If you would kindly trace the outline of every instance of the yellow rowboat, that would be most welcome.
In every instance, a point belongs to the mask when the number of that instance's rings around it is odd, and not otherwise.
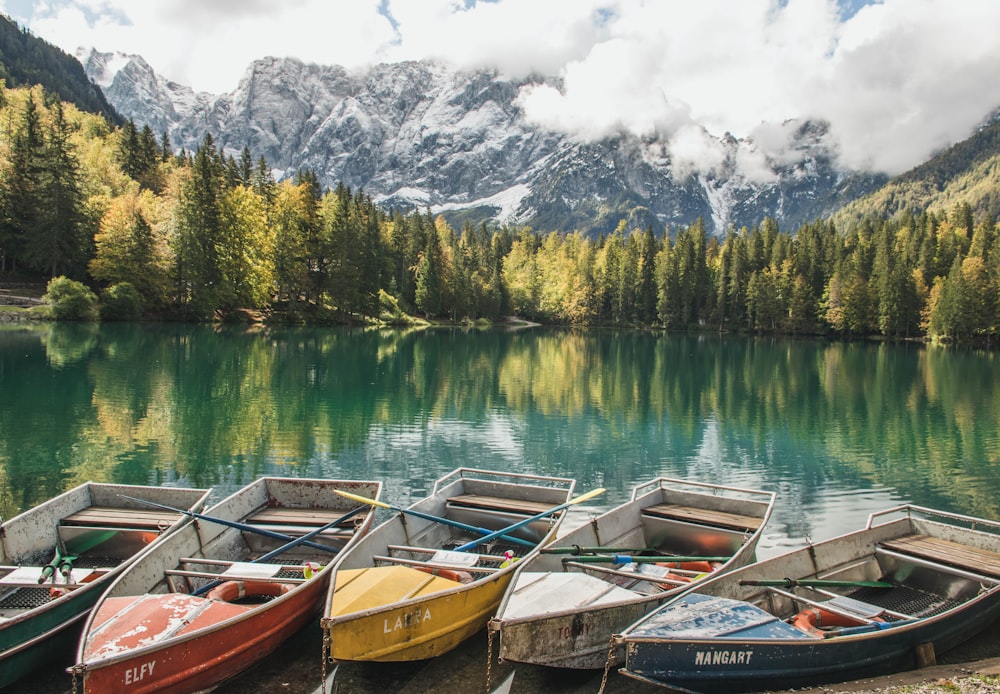
[[[329,657],[336,661],[392,662],[422,660],[448,652],[485,627],[496,610],[520,562],[531,556],[554,537],[565,508],[604,491],[599,489],[571,500],[575,482],[570,479],[459,468],[436,482],[430,495],[405,509],[371,502],[400,511],[368,534],[341,557],[330,584],[321,624],[326,633]]]

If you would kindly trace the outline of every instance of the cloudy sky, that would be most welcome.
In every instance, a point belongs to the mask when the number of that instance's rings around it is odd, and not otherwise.
[[[1000,103],[1000,0],[279,0],[0,0],[0,9],[39,36],[71,53],[81,46],[142,55],[159,73],[197,90],[220,93],[234,89],[252,59],[271,55],[360,69],[375,62],[431,58],[465,69],[489,65],[515,78],[537,73],[564,78],[562,90],[539,86],[523,90],[520,103],[534,122],[591,139],[620,129],[665,136],[674,155],[709,162],[715,154],[703,133],[751,136],[769,153],[781,152],[786,136],[779,124],[792,119],[826,119],[845,165],[897,174],[925,160],[937,150],[967,137]]]

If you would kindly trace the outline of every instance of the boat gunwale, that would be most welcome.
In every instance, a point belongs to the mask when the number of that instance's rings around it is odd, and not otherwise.
[[[618,645],[629,643],[668,643],[670,648],[717,644],[730,646],[734,643],[758,646],[766,646],[787,648],[826,647],[835,647],[838,643],[880,639],[884,639],[888,633],[896,635],[934,626],[939,622],[954,618],[957,614],[972,609],[981,602],[994,597],[1000,586],[994,587],[977,595],[965,602],[933,615],[898,622],[898,626],[894,626],[889,629],[840,634],[833,638],[814,638],[810,639],[792,638],[754,638],[721,636],[713,637],[693,637],[665,638],[652,635],[647,636],[635,635],[619,640],[622,634],[614,635]],[[678,601],[685,596],[678,596]]]
[[[692,669],[673,664],[671,655],[701,648],[716,651],[737,646],[790,654],[792,661],[807,649],[814,654],[824,654],[822,662],[809,661],[811,667],[823,667],[822,672],[839,673],[863,669],[861,660],[853,656],[837,668],[829,660],[839,652],[853,653],[867,642],[886,644],[885,655],[874,659],[879,662],[889,662],[918,641],[939,642],[948,650],[958,647],[977,630],[988,627],[983,619],[993,619],[1000,610],[1000,581],[991,580],[989,587],[937,613],[901,621],[887,629],[838,634],[836,638],[795,639],[788,637],[763,638],[657,634],[635,632],[656,615],[685,599],[685,595],[727,596],[740,602],[759,606],[763,590],[734,595],[728,593],[726,586],[747,576],[791,575],[781,569],[795,564],[803,555],[812,557],[816,577],[822,577],[854,562],[874,560],[883,549],[880,545],[908,535],[927,533],[932,537],[969,538],[968,546],[975,547],[987,536],[995,543],[991,551],[997,552],[1000,535],[984,532],[978,525],[1000,529],[998,522],[907,505],[902,505],[872,514],[864,527],[817,543],[812,543],[766,560],[711,579],[668,601],[660,608],[638,620],[611,639],[614,645],[632,653],[633,645],[661,649],[657,664],[644,667],[645,676],[638,676],[628,669],[628,657],[621,670],[623,674],[636,679],[662,684],[671,680],[667,673],[684,682],[701,681],[689,679]],[[978,578],[940,561],[929,561],[919,556],[900,553],[900,558],[937,572],[975,584]],[[761,674],[753,679],[764,688],[787,688],[782,684],[803,676],[804,667],[793,662],[779,674]],[[817,550],[834,557],[842,547],[852,548],[835,563],[816,562]],[[725,678],[704,680],[707,687],[725,684]],[[884,523],[876,524],[874,519],[896,514]],[[824,682],[843,681],[838,673]],[[656,672],[663,673],[664,677],[652,677]],[[942,517],[958,522],[944,523]],[[961,633],[974,629],[964,638]]]
[[[560,494],[560,499],[545,500],[554,508],[564,507],[540,519],[551,521],[544,535],[517,561],[465,584],[459,584],[424,595],[389,602],[332,616],[328,615],[336,588],[336,575],[330,580],[319,626],[327,632],[343,624],[354,622],[368,622],[388,613],[413,611],[418,608],[457,596],[499,591],[498,595],[491,600],[493,607],[464,624],[422,635],[418,642],[421,647],[448,639],[449,635],[468,628],[468,624],[481,619],[485,628],[509,588],[514,575],[526,561],[554,539],[566,514],[564,504],[573,501],[576,479],[464,468],[458,468],[435,481],[432,493],[412,503],[405,509],[445,516],[448,496],[456,487],[465,490],[470,482],[481,482],[508,487],[512,493],[519,489]],[[357,565],[341,563],[337,571],[368,570],[378,567],[370,552],[365,556],[366,546],[401,529],[404,537],[411,535],[406,527],[406,513],[398,510],[394,515],[372,530],[365,539],[352,548],[352,553],[358,553]],[[375,662],[410,649],[418,640],[412,640],[404,644],[389,644]],[[427,520],[426,525],[417,531],[417,535],[436,526],[448,526],[440,521]],[[554,482],[561,486],[546,486],[519,483],[532,481]],[[431,549],[407,540],[406,544]],[[525,519],[531,519],[535,515],[524,515]]]
[[[0,631],[13,627],[47,612],[80,600],[94,592],[103,593],[117,577],[157,547],[161,542],[192,522],[192,517],[186,513],[180,513],[174,522],[157,534],[155,539],[120,563],[95,576],[93,580],[83,583],[53,599],[0,621]],[[81,494],[85,488],[87,498],[92,498],[91,489],[96,488],[129,490],[134,494],[141,490],[159,489],[153,485],[127,485],[87,481],[5,521],[4,525],[22,519],[50,504],[54,505],[66,498]],[[185,511],[196,511],[202,509],[212,489],[181,487],[168,487],[191,493],[194,500]],[[20,644],[0,652],[0,661],[19,648]],[[62,622],[44,633],[57,633],[62,630]],[[86,610],[79,615],[73,616],[71,622],[87,615]],[[93,505],[87,504],[72,512],[76,513]]]
[[[683,493],[689,491],[683,487],[732,491],[751,496],[762,496],[767,502],[751,499],[738,499],[761,504],[764,511],[759,525],[754,531],[746,534],[746,539],[739,548],[717,571],[718,575],[734,570],[733,564],[755,552],[773,510],[776,499],[774,492],[670,478],[662,476],[635,486],[630,500],[609,509],[590,521],[598,527],[603,519],[624,512],[627,507],[637,506],[640,512],[662,498],[662,492],[678,491]],[[537,615],[504,619],[501,614],[513,597],[514,591],[510,590],[504,597],[491,624],[496,624],[496,629],[502,629],[505,624],[519,624],[575,615],[591,610],[589,605],[583,611],[578,607]],[[642,595],[636,594],[634,598],[594,605],[594,610],[651,602],[667,602],[702,582],[695,581],[690,584],[678,586],[653,595]],[[518,563],[518,573],[531,573],[530,562],[522,561]],[[553,544],[563,542],[574,534],[575,528],[560,538],[554,538]],[[565,571],[561,573],[575,573],[591,575],[584,571]],[[711,494],[711,498],[731,498]],[[639,489],[646,490],[640,496],[636,493]],[[666,482],[681,487],[665,486]]]
[[[302,594],[305,588],[319,585],[317,603],[321,603],[330,576],[336,569],[339,558],[355,543],[360,541],[371,529],[375,516],[375,506],[370,506],[365,512],[363,521],[336,555],[334,561],[329,562],[314,574],[313,578],[297,584],[287,592],[241,613],[187,633],[171,636],[164,640],[128,649],[121,653],[93,660],[82,660],[80,656],[86,646],[86,636],[90,633],[92,625],[89,618],[80,639],[75,663],[66,669],[69,673],[81,675],[91,670],[104,669],[149,653],[166,650],[221,631],[230,629],[251,618],[274,611]],[[257,479],[221,500],[205,513],[210,516],[213,509],[219,508],[223,503],[235,503],[241,493],[262,482],[266,485],[269,480],[310,484],[322,483],[324,487],[333,487],[338,484],[360,484],[374,485],[378,491],[377,498],[383,488],[382,482],[373,480],[336,480],[297,478],[265,477]],[[148,595],[170,596],[174,595],[191,596],[191,593],[167,592],[163,593],[145,593],[119,596],[136,600]],[[98,606],[107,598],[120,597],[111,594],[112,585],[105,592],[91,614],[96,615]],[[226,527],[216,536],[233,535],[244,532],[238,528]],[[322,610],[322,605],[318,604],[312,611],[316,612]],[[258,635],[265,638],[271,632],[262,632]],[[193,560],[199,557],[186,557]]]

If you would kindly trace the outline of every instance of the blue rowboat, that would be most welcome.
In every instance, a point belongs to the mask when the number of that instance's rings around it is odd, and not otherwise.
[[[786,689],[846,681],[934,664],[936,656],[962,643],[1000,618],[1000,523],[907,505],[873,514],[864,529],[772,558],[702,582],[614,637],[617,644],[625,646],[625,665],[619,673],[639,680],[689,692],[729,692]]]

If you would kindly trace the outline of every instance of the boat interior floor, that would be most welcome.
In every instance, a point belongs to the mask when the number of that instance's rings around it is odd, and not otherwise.
[[[925,618],[941,613],[958,606],[963,603],[943,596],[904,585],[897,585],[892,588],[879,588],[865,587],[849,593],[848,597],[876,606],[889,611],[910,615],[915,618]]]

